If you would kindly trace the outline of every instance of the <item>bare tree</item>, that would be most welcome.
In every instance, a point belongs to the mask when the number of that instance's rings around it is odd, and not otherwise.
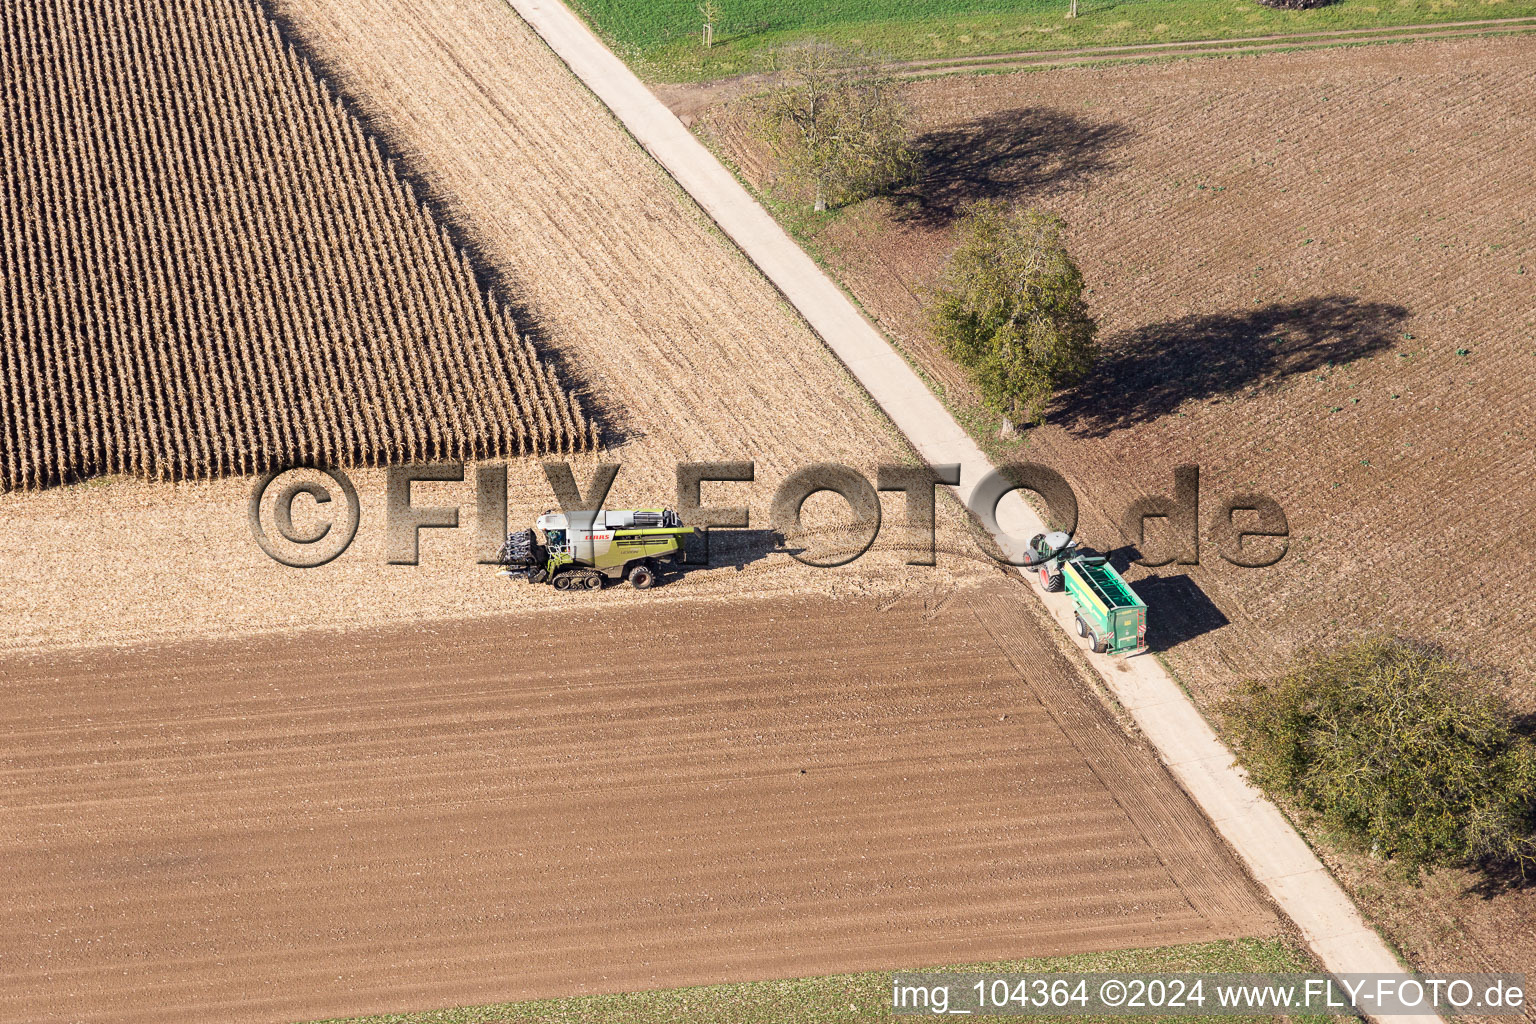
[[[711,0],[707,0],[697,8],[703,20],[701,36],[702,45],[707,49],[712,48],[714,40],[715,26],[719,19],[720,11],[718,4]]]
[[[764,104],[762,130],[780,163],[784,180],[809,197],[817,211],[871,197],[909,179],[917,163],[910,142],[908,114],[895,81],[869,53],[812,40],[777,49],[769,54],[770,69],[781,83]]]

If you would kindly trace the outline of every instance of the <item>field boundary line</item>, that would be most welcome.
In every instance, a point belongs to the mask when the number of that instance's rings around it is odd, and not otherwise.
[[[889,70],[901,74],[953,69],[973,70],[995,65],[1006,66],[1016,62],[1031,63],[1055,60],[1066,61],[1084,57],[1107,60],[1123,57],[1139,58],[1146,54],[1177,56],[1181,50],[1249,49],[1282,45],[1294,47],[1328,45],[1358,41],[1390,41],[1394,37],[1433,39],[1442,35],[1453,37],[1486,32],[1536,30],[1536,15],[1509,18],[1343,29],[1302,33],[1279,33],[1264,35],[1018,51],[894,61],[884,66]]]
[[[884,336],[674,114],[560,0],[506,0],[558,56],[791,303],[929,464],[960,463],[962,502],[994,466]],[[1184,789],[1296,927],[1325,968],[1333,973],[1399,973],[1403,966],[1281,811],[1247,780],[1231,753],[1177,682],[1154,657],[1122,659],[1084,653]],[[1037,515],[1016,494],[999,508],[1000,545],[1012,554],[1021,552],[1022,538],[1043,528]],[[1073,621],[1070,596],[1035,592],[1063,630]],[[1439,1017],[1376,1017],[1383,1024],[1434,1024]]]
[[[1265,44],[1245,44],[1195,49],[1156,49],[1139,52],[1073,56],[1054,56],[1045,50],[1036,58],[984,63],[967,62],[914,69],[897,68],[899,80],[911,82],[920,82],[948,76],[994,74],[1051,69],[1225,57],[1259,56],[1264,54],[1449,40],[1514,36],[1536,33],[1536,19],[1529,24],[1509,26],[1493,26],[1433,33],[1396,33],[1355,37],[1340,37],[1317,40],[1279,40]]]

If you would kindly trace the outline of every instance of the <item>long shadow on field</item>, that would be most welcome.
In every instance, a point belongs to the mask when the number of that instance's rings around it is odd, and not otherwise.
[[[1076,183],[1114,168],[1113,152],[1134,134],[1126,124],[1094,122],[1062,110],[1047,108],[1021,108],[998,112],[921,135],[914,143],[920,162],[916,180],[894,194],[898,220],[941,228],[961,214],[967,205],[981,199],[1019,200],[1053,186]]]
[[[1152,652],[1163,652],[1178,644],[1228,625],[1230,620],[1209,598],[1189,575],[1172,576],[1152,576],[1134,582],[1131,587],[1147,605],[1147,642]]]
[[[685,544],[686,565],[689,571],[702,568],[722,568],[730,566],[738,570],[744,569],[747,564],[764,559],[774,553],[798,550],[786,548],[784,536],[775,530],[715,528],[710,530],[700,530],[686,537]]]
[[[1404,306],[1336,295],[1271,305],[1249,311],[1188,316],[1127,331],[1105,340],[1100,361],[1087,380],[1059,399],[1051,416],[1076,435],[1095,437],[1167,416],[1188,400],[1214,400],[1244,390],[1271,386],[1287,376],[1347,362],[1391,347],[1409,313]]]

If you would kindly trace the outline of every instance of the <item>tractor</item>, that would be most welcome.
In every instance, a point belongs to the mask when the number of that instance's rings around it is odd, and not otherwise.
[[[1054,532],[1033,536],[1023,568],[1038,568],[1042,588],[1048,592],[1067,590],[1076,607],[1075,623],[1078,632],[1096,653],[1135,654],[1146,650],[1146,605],[1105,558],[1085,550],[1066,532]]]
[[[558,590],[600,590],[606,580],[627,579],[634,588],[642,590],[652,587],[659,577],[662,563],[679,564],[686,562],[685,538],[694,528],[682,525],[674,510],[654,509],[547,512],[537,518],[534,528],[510,533],[502,550],[500,576],[524,578],[528,583],[548,583]]]

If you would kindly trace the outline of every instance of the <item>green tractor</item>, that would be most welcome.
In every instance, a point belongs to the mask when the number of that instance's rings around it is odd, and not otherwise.
[[[510,533],[503,549],[499,574],[511,578],[520,576],[530,583],[548,583],[560,590],[600,590],[605,580],[627,579],[635,589],[649,589],[658,580],[663,563],[680,564],[686,561],[684,539],[694,528],[682,525],[675,511],[664,509],[641,509],[556,512],[551,511],[539,516],[533,529]]]

